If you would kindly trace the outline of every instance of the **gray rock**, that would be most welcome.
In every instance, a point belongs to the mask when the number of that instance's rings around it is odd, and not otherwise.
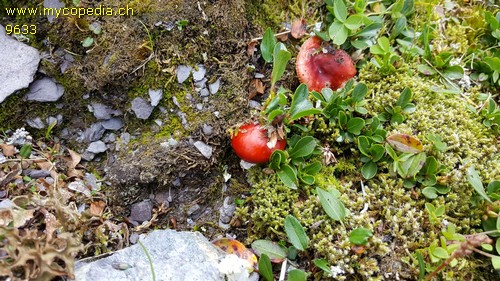
[[[75,280],[82,281],[127,280],[134,281],[153,280],[152,267],[158,280],[193,281],[219,281],[226,280],[230,281],[243,280],[248,280],[248,273],[241,260],[234,255],[227,255],[214,246],[201,234],[197,232],[177,232],[173,230],[155,230],[140,240],[145,249],[138,243],[130,247],[117,251],[112,255],[93,262],[78,261],[75,266]],[[151,259],[151,264],[145,253],[146,249]]]
[[[28,87],[33,80],[33,77],[38,67],[40,56],[38,50],[14,39],[6,35],[4,26],[0,24],[0,86],[0,103],[2,103],[5,99],[16,91]]]
[[[44,122],[42,121],[40,117],[35,117],[37,118],[34,118],[26,120],[26,123],[31,127],[37,129],[43,129],[45,126]]]
[[[81,154],[82,159],[86,161],[91,161],[95,158],[95,154],[88,151],[85,151],[85,152]]]
[[[84,178],[86,182],[91,188],[91,190],[99,191],[101,187],[101,183],[97,181],[97,179],[94,174],[89,173],[85,173],[85,174]]]
[[[103,142],[108,143],[112,143],[116,141],[116,135],[113,133],[111,133],[109,134],[102,139]]]
[[[140,223],[150,220],[152,217],[152,209],[153,205],[151,201],[149,200],[144,200],[144,201],[137,203],[133,204],[131,207],[131,212],[129,218],[131,220],[136,221]]]
[[[53,116],[50,116],[46,118],[46,121],[50,128],[50,126],[55,126],[59,124],[60,123],[58,118]],[[62,117],[61,115],[61,119],[62,121]]]
[[[204,134],[204,135],[209,136],[213,134],[213,127],[209,125],[205,124],[203,124],[202,129],[202,130]]]
[[[236,210],[236,206],[232,197],[228,196],[224,198],[223,205],[220,207],[219,212],[220,214],[219,221],[222,225],[229,224],[230,221]]]
[[[196,109],[201,111],[203,108],[203,104],[201,103],[197,103],[195,107],[196,107]]]
[[[107,150],[106,144],[102,141],[97,141],[90,143],[86,151],[96,154],[103,152]]]
[[[7,160],[7,159],[0,151],[0,164],[2,164],[6,162]]]
[[[132,101],[132,107],[131,107],[135,114],[137,118],[145,120],[148,119],[152,112],[154,108],[150,103],[139,97],[138,97],[133,100]]]
[[[43,4],[44,8],[56,8],[51,10],[53,11],[57,11],[54,9],[65,7],[65,4],[57,0],[44,0],[44,2]],[[56,14],[54,13],[47,13],[47,19],[49,22],[50,23],[54,22],[56,18]]]
[[[46,170],[45,170],[26,169],[22,171],[22,174],[25,175],[29,176],[29,177],[34,179],[43,178],[50,176],[50,172]]]
[[[83,140],[87,142],[94,142],[99,140],[103,135],[105,131],[105,129],[103,126],[101,122],[98,122],[93,124],[83,132]]]
[[[260,109],[261,108],[261,104],[258,102],[254,100],[250,100],[249,103],[249,107],[257,109]]]
[[[213,153],[213,148],[210,146],[201,141],[196,141],[195,143],[194,141],[194,146],[199,150],[202,155],[208,159],[210,159]]]
[[[149,91],[148,91],[151,103],[152,106],[154,107],[158,105],[162,97],[163,92],[161,89],[155,90],[149,89]]]
[[[99,120],[103,120],[110,119],[113,112],[113,110],[108,106],[101,103],[92,103],[91,105],[93,109],[93,115]]]
[[[189,216],[193,216],[191,215],[195,214],[201,210],[201,206],[199,204],[195,204],[191,206],[190,206],[187,211],[187,215]]]
[[[108,120],[102,121],[101,123],[104,128],[108,130],[118,130],[122,128],[124,124],[122,120],[119,118],[115,117]]]
[[[204,78],[206,73],[206,69],[203,65],[199,64],[198,66],[197,64],[198,70],[193,71],[193,80],[195,81],[199,81],[203,79]]]
[[[205,88],[207,80],[208,79],[204,78],[203,79],[194,83],[195,88],[198,92],[199,91],[204,88]]]
[[[206,97],[210,95],[208,94],[210,94],[208,89],[204,88],[200,90],[200,96],[202,97]]]
[[[220,85],[220,78],[218,79],[213,83],[209,84],[209,89],[211,94],[215,94],[219,91]]]
[[[177,79],[178,83],[182,83],[187,80],[187,79],[190,75],[192,70],[192,67],[184,65],[179,65],[177,68]]]
[[[259,79],[265,78],[266,77],[262,74],[260,73],[255,73],[254,78]]]
[[[30,85],[30,90],[26,96],[26,99],[31,101],[48,102],[52,102],[56,101],[64,94],[64,90],[63,86],[57,83],[51,78],[45,77],[41,79],[34,82]]]
[[[64,74],[68,68],[72,66],[74,61],[74,57],[70,54],[68,53],[63,56],[63,60],[61,63],[60,67],[61,73],[63,73]]]
[[[126,132],[125,132],[121,134],[120,137],[121,140],[123,144],[128,144],[130,142],[130,138],[131,138],[130,134]]]

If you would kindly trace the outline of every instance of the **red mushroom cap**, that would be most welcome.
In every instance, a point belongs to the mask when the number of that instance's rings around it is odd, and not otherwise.
[[[311,91],[321,91],[322,88],[328,87],[334,90],[341,88],[345,82],[352,78],[356,74],[356,70],[353,61],[347,53],[341,49],[333,49],[330,45],[322,46],[323,41],[320,37],[314,36],[304,42],[299,52],[296,62],[296,69],[298,76],[300,82],[306,84]]]

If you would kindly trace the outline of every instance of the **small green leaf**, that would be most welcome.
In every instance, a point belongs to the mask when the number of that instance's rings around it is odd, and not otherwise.
[[[369,150],[370,148],[370,143],[367,137],[365,136],[359,136],[358,139],[358,148],[363,155],[371,157],[371,154]]]
[[[283,259],[287,257],[287,253],[285,248],[281,246],[274,242],[267,240],[255,240],[251,245],[252,248],[257,255],[261,256],[262,254],[266,254],[272,262],[279,262],[283,260]]]
[[[86,48],[90,47],[94,43],[94,39],[91,37],[86,37],[82,42],[82,46]]]
[[[409,88],[405,88],[401,93],[400,96],[397,101],[396,104],[398,106],[404,107],[406,105],[411,101],[412,97],[412,93],[410,89]]]
[[[261,254],[261,255],[258,262],[258,267],[260,275],[267,281],[273,281],[274,279],[273,271],[271,262],[269,258],[266,254]]]
[[[309,243],[309,239],[304,229],[298,220],[292,215],[288,215],[285,220],[284,228],[289,240],[295,248],[304,252],[307,248]]]
[[[317,114],[321,113],[321,109],[316,109],[313,105],[309,98],[309,91],[306,84],[300,84],[297,88],[292,98],[292,102],[290,108],[290,117],[289,122],[309,115]]]
[[[361,227],[355,229],[350,233],[349,240],[350,242],[356,245],[366,245],[368,241],[369,238],[373,236],[373,232],[368,229]]]
[[[441,247],[437,247],[432,251],[432,255],[441,259],[447,259],[449,256],[448,252],[443,248]]]
[[[302,270],[298,269],[293,269],[288,272],[288,281],[306,281],[307,279],[308,274]]]
[[[372,161],[375,162],[379,161],[384,155],[385,154],[385,150],[383,146],[380,144],[373,144],[370,149],[370,152],[372,156]]]
[[[289,51],[281,49],[277,53],[274,57],[274,60],[271,80],[271,84],[273,85],[280,79],[284,72],[286,68],[286,66],[291,57],[291,53]],[[275,45],[278,47],[281,43]]]
[[[434,199],[438,197],[436,188],[429,186],[430,187],[425,187],[422,191],[422,193],[425,197],[429,199]]]
[[[312,163],[311,163],[305,166],[302,170],[302,172],[311,175],[316,175],[321,170],[322,166],[323,165],[319,162],[317,161]]]
[[[365,126],[365,122],[364,119],[357,117],[353,118],[351,118],[347,123],[347,131],[355,135],[359,135],[361,133],[361,129]]]
[[[345,4],[343,0],[334,0],[334,14],[335,18],[342,22],[346,21],[347,15],[347,9]]]
[[[469,182],[473,187],[479,195],[489,202],[492,203],[491,199],[488,197],[484,189],[484,187],[479,176],[479,175],[472,165],[467,171],[466,174],[467,178]]]
[[[337,45],[342,45],[347,39],[349,30],[341,23],[336,21],[330,25],[328,32],[333,41],[332,42]]]
[[[421,73],[425,75],[433,75],[437,73],[434,69],[429,66],[424,64],[421,64],[417,66],[417,70]]]
[[[498,238],[497,237],[495,245],[495,250],[496,248],[497,253],[500,253],[500,239]],[[500,230],[500,228],[497,227],[497,230]],[[498,220],[497,221],[498,223]]]
[[[363,83],[358,83],[353,90],[352,95],[352,100],[356,102],[359,102],[363,100],[367,93],[368,89],[368,87]]]
[[[347,215],[345,207],[341,201],[335,196],[330,192],[326,191],[317,186],[316,191],[319,197],[322,207],[329,217],[337,221],[342,221]]]
[[[32,150],[32,148],[31,144],[26,143],[24,144],[23,144],[20,150],[20,156],[23,158],[29,158],[31,154]]]
[[[492,264],[495,270],[500,270],[500,256],[495,256],[490,260],[492,260]]]
[[[296,158],[305,157],[311,155],[315,148],[317,144],[317,140],[314,137],[310,136],[305,136],[300,139],[293,147],[293,148],[289,150],[289,154],[290,158]]]
[[[295,171],[290,165],[286,164],[283,164],[280,169],[276,171],[276,172],[278,176],[285,186],[286,186],[292,189],[297,189],[297,175]]]
[[[271,29],[272,28],[267,28],[264,34],[260,48],[263,59],[268,63],[271,63],[273,60],[273,56],[274,48],[276,44],[276,41],[273,33]]]
[[[460,79],[463,77],[464,73],[464,71],[462,67],[458,65],[454,65],[446,69],[443,73],[443,75],[447,78],[451,80],[455,80]]]
[[[344,23],[344,24],[347,28],[351,30],[355,30],[357,29],[363,24],[364,16],[359,14],[355,14],[348,17]]]
[[[361,173],[365,179],[369,179],[373,178],[376,174],[378,169],[376,163],[372,162],[374,161],[369,161],[363,165],[361,169]]]
[[[485,56],[484,61],[493,71],[500,72],[500,58],[498,57],[486,57]]]
[[[330,268],[326,259],[316,259],[312,261],[315,265],[317,267],[321,269],[328,274],[330,274],[332,273]]]

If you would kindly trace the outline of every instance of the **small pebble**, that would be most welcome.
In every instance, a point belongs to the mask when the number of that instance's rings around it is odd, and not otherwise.
[[[205,77],[206,71],[205,67],[203,65],[199,64],[198,66],[197,64],[198,70],[194,71],[193,72],[193,80],[195,81],[199,81],[203,79]]]
[[[183,65],[179,65],[177,68],[177,79],[178,83],[182,83],[190,76],[192,69],[190,66]]]
[[[204,88],[202,90],[201,88],[200,95],[202,97],[206,97],[210,95],[208,94],[210,94],[208,89]]]
[[[152,106],[154,107],[158,105],[162,97],[163,91],[160,89],[155,90],[151,89],[148,90],[150,91],[148,91],[151,103]]]
[[[116,117],[100,122],[105,129],[110,130],[118,130],[122,128],[124,124],[123,125],[123,121],[120,118]]]
[[[153,111],[154,108],[150,103],[139,97],[138,97],[131,101],[131,108],[135,114],[137,118],[145,120],[149,118],[149,117]]]
[[[209,84],[209,88],[210,92],[212,95],[217,93],[219,91],[220,83],[220,78],[218,79],[214,82],[215,83]]]
[[[209,125],[205,124],[204,123],[202,127],[203,133],[207,136],[208,136],[212,135],[213,131],[213,127]]]
[[[26,123],[31,127],[37,129],[42,129],[46,126],[40,117],[35,117],[37,118],[34,118],[26,120]]]
[[[107,150],[106,144],[102,141],[97,141],[90,143],[86,151],[96,154],[103,152]]]
[[[205,158],[210,159],[213,153],[213,148],[210,146],[201,141],[197,141],[193,143],[195,144],[194,145]]]
[[[131,207],[131,211],[129,219],[141,223],[150,220],[152,217],[152,209],[153,205],[151,201],[149,200],[144,200],[144,201],[137,203],[133,204]]]

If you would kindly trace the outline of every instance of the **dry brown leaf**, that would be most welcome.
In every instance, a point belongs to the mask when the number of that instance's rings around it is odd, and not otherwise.
[[[250,83],[249,88],[249,92],[248,99],[250,100],[254,98],[257,94],[262,94],[265,92],[265,88],[266,88],[262,81],[259,79],[253,79]]]
[[[281,34],[276,34],[275,36],[279,41],[284,42],[288,40],[288,33],[279,33]]]
[[[70,149],[67,149],[71,158],[71,162],[68,163],[68,167],[70,168],[74,168],[80,163],[81,159],[81,155],[74,151]]]
[[[34,209],[30,210],[26,210],[16,206],[14,206],[8,209],[4,209],[0,210],[0,225],[8,226],[11,222],[12,223],[14,228],[18,228],[23,226],[26,222],[32,219],[34,215]]]
[[[307,29],[307,24],[305,20],[303,19],[297,19],[299,20],[295,20],[292,26],[291,32],[291,36],[295,38],[295,39],[299,39],[303,37],[306,33]]]
[[[14,156],[15,152],[15,147],[13,145],[5,144],[0,144],[0,147],[2,150],[3,155],[7,157],[11,157]]]
[[[90,204],[90,214],[93,216],[101,216],[103,212],[105,207],[106,207],[106,203],[103,201],[95,201]]]
[[[75,177],[73,178],[81,178],[83,177],[83,173],[82,170],[78,170],[73,168],[70,168],[66,173],[67,177],[71,178]]]
[[[252,57],[257,49],[256,50],[256,45],[259,43],[256,41],[251,41],[247,46],[247,52],[248,56]]]
[[[263,83],[260,79],[255,79],[254,82],[257,93],[262,94],[264,94],[266,86]]]
[[[53,166],[51,162],[44,160],[38,160],[40,161],[36,161],[36,164],[40,169],[49,171],[51,170]]]
[[[39,211],[44,215],[45,221],[45,232],[47,237],[47,241],[51,241],[53,237],[53,235],[56,230],[60,225],[55,216],[44,208],[43,208]]]

